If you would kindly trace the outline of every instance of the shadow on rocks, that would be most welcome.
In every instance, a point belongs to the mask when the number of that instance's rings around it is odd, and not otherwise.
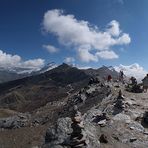
[[[148,111],[146,111],[143,116],[142,121],[141,119],[141,124],[144,128],[148,128]]]

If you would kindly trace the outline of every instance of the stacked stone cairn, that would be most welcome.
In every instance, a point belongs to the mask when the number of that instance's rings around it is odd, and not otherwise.
[[[72,134],[71,132],[70,141],[70,146],[73,148],[85,148],[87,145],[86,140],[86,136],[85,136],[83,131],[84,127],[81,114],[77,109],[76,105],[74,108],[74,116],[72,118],[72,122],[73,122],[71,126],[71,127],[73,130]]]
[[[117,107],[115,108],[123,110],[125,107],[124,99],[125,99],[123,95],[122,94],[121,90],[120,89],[119,94],[116,100],[114,107]]]

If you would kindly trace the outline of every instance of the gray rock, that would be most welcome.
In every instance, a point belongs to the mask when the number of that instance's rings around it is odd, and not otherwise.
[[[45,141],[45,145],[47,146],[51,146],[51,145],[55,147],[57,144],[57,146],[63,143],[67,142],[70,137],[70,135],[72,132],[73,131],[71,127],[72,122],[71,118],[67,117],[65,118],[59,118],[55,127],[50,127],[46,132]]]
[[[113,120],[118,121],[125,122],[126,123],[130,123],[131,121],[131,120],[130,116],[126,115],[122,113],[118,114],[113,117]]]
[[[137,140],[132,143],[132,148],[147,148],[148,146],[148,141],[143,141]]]
[[[129,124],[129,128],[132,130],[139,132],[143,132],[142,133],[144,132],[144,128],[140,123],[136,122],[133,122]]]

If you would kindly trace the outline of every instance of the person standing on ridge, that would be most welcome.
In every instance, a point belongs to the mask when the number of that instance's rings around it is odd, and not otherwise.
[[[119,81],[123,82],[123,80],[124,74],[122,70],[120,70],[119,77]]]
[[[110,75],[108,75],[107,80],[109,82],[111,82],[112,78],[112,76]]]

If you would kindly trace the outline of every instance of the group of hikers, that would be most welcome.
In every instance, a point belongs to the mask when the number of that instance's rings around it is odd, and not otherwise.
[[[141,85],[143,89],[144,92],[147,92],[148,88],[148,73],[144,78],[143,80],[142,78],[142,81]],[[124,72],[121,70],[119,73],[119,82],[122,82],[124,85],[125,81],[124,79],[125,75]],[[136,79],[133,75],[129,80],[130,80],[130,84],[133,86],[137,86],[138,84]],[[110,82],[112,81],[112,76],[110,75],[107,76],[107,81]]]
[[[124,76],[125,76],[123,71],[120,71],[119,76],[119,81],[124,83]],[[112,76],[110,75],[108,75],[107,80],[109,82],[113,81],[112,80]]]

